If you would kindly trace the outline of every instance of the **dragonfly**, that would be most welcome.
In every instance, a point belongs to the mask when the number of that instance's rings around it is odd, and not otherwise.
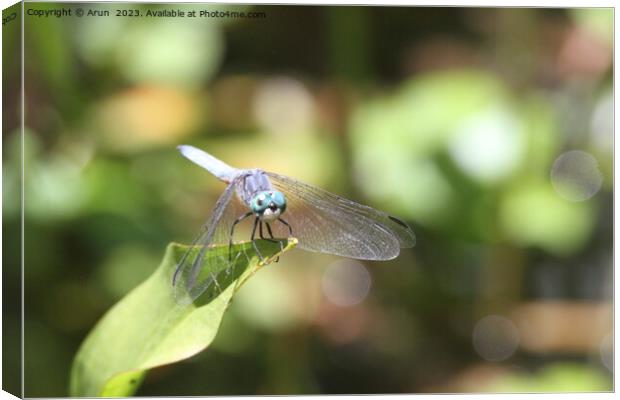
[[[218,283],[213,275],[201,274],[201,270],[216,266],[208,263],[232,266],[239,254],[231,254],[234,232],[239,223],[247,219],[253,219],[250,240],[259,259],[264,260],[256,244],[256,233],[262,239],[273,241],[277,238],[297,238],[299,248],[309,251],[365,260],[389,260],[398,257],[401,248],[414,247],[416,239],[412,229],[400,219],[389,214],[344,198],[319,188],[286,176],[260,169],[238,169],[231,166],[200,149],[189,145],[181,145],[177,147],[183,156],[209,172],[227,185],[225,189],[216,202],[211,214],[199,234],[177,264],[172,281],[177,302],[195,301],[210,286]],[[216,246],[227,245],[229,250],[226,254],[209,254]],[[269,237],[265,238],[265,230]]]

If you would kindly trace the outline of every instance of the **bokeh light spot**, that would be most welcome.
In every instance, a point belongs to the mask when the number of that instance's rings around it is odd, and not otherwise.
[[[104,101],[98,110],[97,120],[105,144],[116,150],[141,150],[148,147],[160,145],[169,145],[178,143],[180,138],[192,132],[201,121],[199,102],[194,94],[173,87],[155,86],[139,86],[117,93]]]
[[[579,150],[574,150],[562,154],[554,162],[551,172],[551,181],[554,188],[558,195],[567,200],[572,201],[583,201],[588,199],[595,195],[601,188],[603,178],[598,166],[598,161],[593,156],[586,152]]]
[[[299,287],[285,274],[274,268],[267,273],[256,274],[235,296],[235,308],[241,318],[255,327],[263,330],[276,332],[289,330],[300,324],[305,316],[305,308],[310,299],[299,297]]]
[[[328,266],[324,273],[322,281],[323,292],[326,298],[333,304],[344,307],[352,306],[358,304],[364,300],[368,294],[371,286],[371,278],[370,274],[364,265],[359,262],[352,260],[341,260],[333,263]]]
[[[497,315],[490,315],[481,319],[474,328],[472,335],[473,345],[477,353],[486,360],[491,361],[502,361],[512,356],[517,349],[519,344],[519,334],[517,329],[512,321],[504,317]]]
[[[265,81],[258,89],[254,101],[254,110],[255,116],[260,126],[268,132],[278,134],[286,135],[290,134],[303,133],[309,129],[314,116],[314,101],[308,89],[300,82],[288,77],[279,77]]]
[[[206,80],[218,70],[223,55],[224,47],[223,38],[218,25],[214,24],[202,24],[179,19],[148,24],[133,24],[118,41],[116,60],[121,71],[130,80],[137,83],[154,83],[186,86],[191,87]]]
[[[523,157],[525,144],[520,130],[519,121],[509,111],[494,107],[484,112],[476,114],[466,121],[456,134],[449,147],[450,153],[455,162],[465,173],[482,182],[494,182],[506,177],[515,170]]]

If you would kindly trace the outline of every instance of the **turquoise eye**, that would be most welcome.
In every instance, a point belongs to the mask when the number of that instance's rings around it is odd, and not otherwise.
[[[261,192],[252,199],[250,206],[253,212],[257,214],[262,214],[262,213],[266,207],[266,204],[268,204],[267,197],[264,192]]]
[[[283,194],[284,193],[282,193],[278,191],[274,191],[272,196],[272,200],[278,207],[281,211],[282,212],[284,212],[286,208],[286,200]]]
[[[273,212],[279,210],[280,214],[286,209],[286,200],[284,196],[281,192],[277,191],[265,191],[261,192],[254,197],[250,203],[250,205],[252,212],[258,215],[262,215],[265,211],[265,210],[269,209]]]

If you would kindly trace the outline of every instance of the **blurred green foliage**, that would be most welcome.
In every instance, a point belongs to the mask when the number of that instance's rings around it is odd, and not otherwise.
[[[515,351],[499,362],[485,359],[471,343],[478,321],[492,314],[509,320],[527,302],[545,307],[547,300],[606,305],[611,303],[613,158],[612,37],[613,9],[238,6],[178,4],[173,8],[264,12],[266,17],[179,20],[134,18],[27,18],[25,29],[26,74],[25,189],[25,383],[27,397],[67,395],[70,363],[83,339],[103,313],[152,272],[167,242],[190,242],[206,218],[224,185],[179,156],[174,146],[189,141],[236,167],[257,167],[282,173],[403,217],[416,231],[417,245],[389,263],[363,263],[372,280],[369,294],[358,304],[344,307],[331,302],[324,289],[335,258],[293,250],[255,277],[232,304],[209,351],[178,364],[154,369],[143,383],[138,395],[221,395],[268,394],[611,390],[611,347],[602,345],[611,332],[611,313],[603,320],[586,320],[592,334],[583,337],[569,330],[551,338],[546,352],[528,346],[525,336],[548,337],[540,325],[506,336],[522,338]],[[19,137],[17,109],[6,106],[3,133],[3,232],[19,231]],[[553,188],[554,161],[572,149],[593,155],[603,184],[590,194],[592,185],[581,186],[583,201],[571,201]],[[18,254],[5,252],[6,279],[18,280]],[[4,92],[15,97],[19,91],[19,79],[5,79]],[[19,248],[19,237],[5,234],[4,249]],[[139,4],[128,8],[160,10],[171,6]],[[111,4],[84,5],[83,9],[119,8]],[[501,346],[505,336],[487,335]],[[35,3],[37,8],[55,8],[54,4]],[[565,314],[559,320],[570,322],[575,315]],[[506,368],[518,371],[508,380]],[[17,44],[5,42],[3,52]]]

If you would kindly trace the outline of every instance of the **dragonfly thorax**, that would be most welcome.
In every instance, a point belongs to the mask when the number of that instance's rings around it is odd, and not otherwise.
[[[269,222],[277,219],[281,215],[283,214],[286,208],[286,200],[282,192],[274,190],[267,191],[261,191],[251,199],[250,206],[253,213],[262,220]]]

